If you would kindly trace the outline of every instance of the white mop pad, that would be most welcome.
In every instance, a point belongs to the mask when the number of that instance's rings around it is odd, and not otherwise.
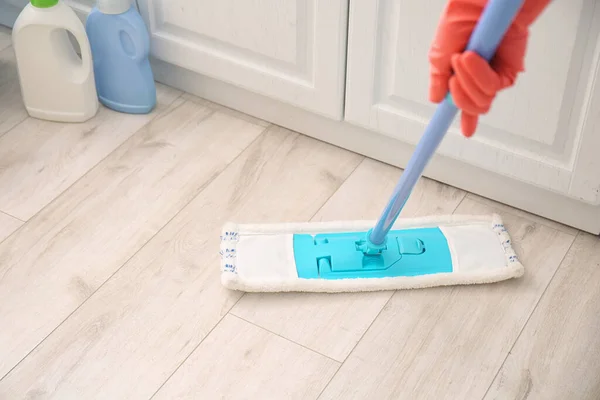
[[[439,227],[447,241],[451,256],[452,272],[410,276],[371,278],[318,279],[298,278],[294,258],[293,233],[324,233],[359,231],[366,231],[375,225],[373,221],[320,222],[277,224],[242,224],[228,223],[223,227],[221,243],[221,281],[224,286],[231,289],[249,292],[285,292],[289,291],[312,292],[349,292],[406,289],[454,285],[490,283],[523,276],[524,269],[513,250],[509,235],[500,217],[496,214],[489,216],[435,216],[422,218],[398,219],[392,229],[403,229]]]

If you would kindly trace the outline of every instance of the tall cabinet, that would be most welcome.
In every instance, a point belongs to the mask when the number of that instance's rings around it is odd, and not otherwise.
[[[144,18],[151,35],[151,50],[157,80],[303,133],[401,167],[405,165],[435,109],[427,100],[428,72],[427,53],[445,0],[137,0],[136,4]],[[489,114],[482,118],[476,135],[469,140],[461,136],[456,121],[425,173],[429,177],[590,232],[600,233],[600,105],[599,70],[600,6],[596,0],[554,0],[533,27],[526,59],[526,73],[520,76],[516,86],[501,93]],[[62,0],[74,8],[84,20],[95,0]],[[24,0],[0,0],[0,5],[9,1],[13,6]]]

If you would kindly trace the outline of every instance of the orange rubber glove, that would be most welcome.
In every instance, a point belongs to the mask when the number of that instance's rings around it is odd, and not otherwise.
[[[548,5],[551,0],[526,0],[497,50],[490,64],[476,53],[465,50],[472,32],[488,0],[449,0],[443,12],[429,54],[430,68],[430,86],[429,95],[431,102],[440,103],[450,90],[454,102],[461,111],[461,129],[464,136],[469,137],[473,135],[476,129],[479,116],[488,112],[496,95],[500,90],[514,85],[517,75],[524,70],[524,61],[530,26]]]

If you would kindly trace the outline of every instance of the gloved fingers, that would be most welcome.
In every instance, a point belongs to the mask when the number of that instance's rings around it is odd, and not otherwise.
[[[493,70],[497,72],[499,79],[500,90],[514,85],[517,78],[518,74],[524,71],[524,60],[527,47],[528,37],[527,30],[523,31],[513,25],[508,31],[497,50],[494,57],[491,61],[490,65]]]
[[[464,93],[469,100],[469,103],[462,102],[461,106],[464,110],[474,112],[483,112],[481,111],[489,108],[496,92],[488,87],[486,90],[482,90],[480,83],[477,81],[477,77],[470,72],[465,64],[465,56],[457,54],[452,58],[452,65],[454,70],[456,82],[458,82],[459,90]]]
[[[506,34],[489,65],[475,54],[466,53],[463,57],[453,55],[462,54],[474,27],[489,0],[448,0],[440,19],[429,54],[430,68],[430,79],[429,96],[432,101],[438,103],[450,92],[454,102],[461,111],[461,129],[464,135],[468,137],[474,134],[480,115],[487,113],[497,92],[514,84],[519,73],[524,71],[524,61],[530,26],[551,0],[526,0],[525,4]]]
[[[438,103],[442,101],[445,97],[449,90],[448,82],[450,77],[449,73],[448,75],[431,75],[430,79],[429,96],[430,100],[434,103]]]
[[[437,103],[441,102],[445,97],[449,91],[448,82],[453,73],[452,71],[451,58],[453,54],[460,53],[467,43],[471,34],[472,29],[476,22],[476,19],[472,23],[464,24],[440,24],[437,31],[432,45],[428,53],[429,64],[430,68],[430,82],[429,95],[430,101]]]
[[[454,102],[458,108],[465,112],[472,114],[482,114],[486,113],[489,109],[489,104],[479,105],[478,103],[474,102],[470,94],[460,82],[457,75],[455,75],[450,79],[449,84],[450,91]]]
[[[469,137],[473,136],[476,130],[478,124],[478,120],[479,116],[478,115],[470,114],[466,112],[461,112],[461,130],[464,136]]]
[[[524,30],[532,24],[539,16],[549,4],[550,4],[551,0],[526,0],[518,13],[516,19],[513,24],[514,25],[519,27]]]
[[[476,53],[471,51],[461,54],[457,62],[460,66],[461,72],[469,76],[480,91],[488,96],[494,97],[500,89],[500,79],[497,72],[493,69],[488,62]],[[456,68],[454,62],[452,68]]]
[[[431,102],[438,103],[442,101],[449,90],[448,83],[452,73],[450,58],[447,53],[442,51],[435,43],[429,53],[430,73],[429,97]]]

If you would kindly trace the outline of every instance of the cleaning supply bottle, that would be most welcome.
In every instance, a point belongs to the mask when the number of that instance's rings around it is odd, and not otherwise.
[[[29,115],[36,118],[62,122],[84,122],[95,115],[99,106],[95,84],[90,45],[83,24],[72,9],[59,0],[30,0],[18,17],[13,27],[12,38],[23,102]],[[81,59],[72,45],[67,32],[71,33],[79,45],[81,52]]]
[[[86,21],[86,31],[90,41],[94,63],[97,93],[101,103],[114,110],[126,113],[142,114],[149,113],[154,107],[156,103],[156,88],[152,71],[149,60],[150,42],[149,35],[142,17],[132,5],[130,0],[98,0],[96,5],[89,14]]]

